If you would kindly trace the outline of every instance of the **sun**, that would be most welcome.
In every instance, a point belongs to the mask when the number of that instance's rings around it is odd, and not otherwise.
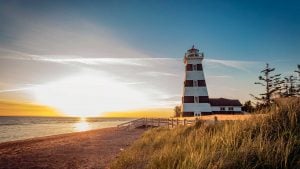
[[[92,72],[86,72],[68,77],[57,81],[42,85],[40,85],[32,89],[35,97],[38,102],[56,108],[67,116],[88,117],[93,117],[102,115],[105,112],[126,110],[146,107],[153,102],[146,94],[125,83],[120,82],[105,74],[101,74]]]

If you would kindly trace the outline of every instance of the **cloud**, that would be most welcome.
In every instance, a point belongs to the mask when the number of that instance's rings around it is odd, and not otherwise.
[[[146,76],[158,77],[159,76],[178,76],[178,75],[173,73],[163,72],[149,71],[150,72],[146,72],[140,73]]]
[[[14,92],[24,91],[25,90],[29,90],[33,88],[34,87],[23,87],[21,88],[16,88],[10,89],[0,90],[0,93]]]
[[[211,79],[220,78],[227,78],[225,79],[230,78],[234,78],[232,76],[226,75],[210,75],[206,77],[209,78],[213,78]]]
[[[244,71],[249,71],[249,67],[251,67],[251,65],[259,63],[255,61],[247,61],[231,60],[227,60],[211,59],[205,59],[204,62],[209,66],[223,66],[236,69]]]

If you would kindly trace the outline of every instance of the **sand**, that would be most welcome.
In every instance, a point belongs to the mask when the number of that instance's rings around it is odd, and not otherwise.
[[[119,153],[139,137],[146,129],[133,129],[129,131],[123,130],[116,130],[116,128],[104,128],[106,129],[101,129],[83,132],[73,133],[51,136],[37,138],[19,141],[8,142],[0,144],[0,169],[27,168],[54,168],[52,169],[67,168],[73,169],[80,168],[108,168],[110,162],[116,158]]]

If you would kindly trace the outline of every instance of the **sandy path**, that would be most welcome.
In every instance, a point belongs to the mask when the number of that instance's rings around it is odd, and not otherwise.
[[[79,168],[106,168],[111,160],[115,158],[120,151],[120,148],[125,148],[140,136],[145,130],[143,129],[136,129],[129,131],[123,130],[119,131],[114,128],[105,128],[107,129],[102,129],[77,133],[64,134],[60,135],[37,138],[21,141],[9,142],[0,144],[0,169],[26,168],[68,168],[72,169]]]

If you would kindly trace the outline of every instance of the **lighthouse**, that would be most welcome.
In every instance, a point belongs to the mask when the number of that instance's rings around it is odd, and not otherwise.
[[[212,109],[211,107],[207,89],[203,69],[202,62],[204,58],[204,54],[202,53],[197,49],[193,46],[191,49],[187,50],[184,57],[185,71],[185,75],[183,92],[182,103],[182,115],[185,116],[195,116],[208,115],[212,114]]]

